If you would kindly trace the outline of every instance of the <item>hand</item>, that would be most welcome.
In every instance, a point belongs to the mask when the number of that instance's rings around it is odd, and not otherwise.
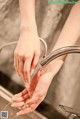
[[[26,114],[35,110],[38,106],[44,99],[47,93],[49,87],[52,80],[52,79],[58,71],[62,65],[63,63],[63,61],[58,61],[56,62],[58,63],[54,62],[48,65],[49,66],[45,68],[47,69],[42,70],[42,72],[35,76],[32,81],[29,89],[26,89],[20,93],[15,96],[14,96],[12,100],[13,100],[13,106],[19,108],[23,108],[20,112],[16,113],[19,115]]]
[[[32,80],[29,87],[27,89],[27,87],[21,92],[13,96],[12,100],[13,104],[12,102],[12,107],[17,107],[15,108],[22,109],[23,107],[25,102],[31,98],[35,90],[38,80],[37,81],[38,77],[38,74],[40,73],[36,74],[36,75]],[[34,85],[33,86],[33,84],[34,84]]]
[[[40,54],[40,41],[37,33],[36,30],[28,30],[30,31],[25,30],[23,31],[21,31],[20,37],[18,43],[14,52],[14,66],[19,75],[26,83],[30,83],[30,72],[33,71],[38,62]]]

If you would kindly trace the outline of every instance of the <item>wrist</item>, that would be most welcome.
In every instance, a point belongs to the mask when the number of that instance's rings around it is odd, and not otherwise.
[[[51,62],[47,65],[47,72],[52,72],[53,77],[58,71],[59,71],[62,66],[64,62],[63,60],[57,59],[59,60],[55,60]]]
[[[20,29],[21,34],[23,32],[27,33],[28,32],[33,32],[37,33],[37,27],[34,23],[34,25],[29,24],[31,25],[24,24],[21,24]]]

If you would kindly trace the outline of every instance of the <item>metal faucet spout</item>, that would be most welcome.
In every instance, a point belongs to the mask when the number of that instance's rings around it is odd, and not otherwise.
[[[45,66],[55,59],[63,55],[69,54],[72,53],[80,53],[80,46],[65,46],[67,47],[63,47],[56,50],[52,52],[43,59],[41,63],[40,63],[43,68]]]

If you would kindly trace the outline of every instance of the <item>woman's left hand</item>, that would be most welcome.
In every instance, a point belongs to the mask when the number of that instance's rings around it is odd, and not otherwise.
[[[23,89],[25,90],[20,93],[16,95],[12,98],[13,104],[13,106],[17,108],[21,108],[22,110],[17,113],[19,115],[26,114],[35,110],[38,106],[44,99],[47,93],[49,87],[52,80],[52,79],[58,71],[62,65],[63,63],[64,62],[60,60],[60,61],[50,63],[46,69],[44,69],[41,73],[36,75],[32,80],[30,87],[27,89]]]

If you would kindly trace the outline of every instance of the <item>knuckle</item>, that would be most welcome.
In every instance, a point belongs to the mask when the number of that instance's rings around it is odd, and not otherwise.
[[[31,59],[31,56],[30,55],[26,55],[25,58],[27,59]]]
[[[25,56],[22,54],[17,55],[19,56],[19,58],[23,60],[24,58],[25,60]]]
[[[21,54],[19,54],[19,56],[21,59],[25,57]]]
[[[21,59],[25,59],[25,55],[21,53],[15,52],[14,53],[14,57],[16,57],[16,56]]]

